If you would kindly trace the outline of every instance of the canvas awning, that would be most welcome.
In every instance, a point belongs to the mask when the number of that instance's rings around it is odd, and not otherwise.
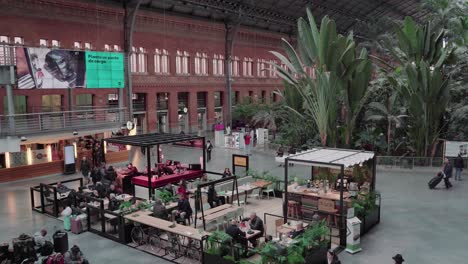
[[[301,164],[310,166],[314,166],[334,168],[340,168],[341,166],[348,167],[356,165],[364,162],[373,158],[375,154],[373,152],[356,150],[346,149],[322,148],[313,148],[313,149],[294,154],[287,157],[289,163],[297,164]]]

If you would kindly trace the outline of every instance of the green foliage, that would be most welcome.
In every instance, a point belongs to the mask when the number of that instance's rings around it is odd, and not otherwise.
[[[376,209],[377,207],[376,203],[377,195],[375,192],[371,192],[367,193],[359,193],[358,197],[353,199],[352,202],[352,206],[354,207],[355,211],[355,215],[361,220],[372,211]]]
[[[163,203],[168,203],[172,202],[176,200],[176,197],[170,192],[166,190],[156,190],[155,193],[155,197],[156,199],[160,199]]]
[[[254,116],[259,112],[262,111],[270,111],[270,110],[272,106],[254,101],[250,100],[250,98],[246,97],[242,102],[236,105],[233,109],[232,113],[232,117],[233,121],[239,121],[244,123],[248,125],[251,125],[253,121]]]
[[[225,256],[227,254],[229,245],[231,244],[232,239],[229,235],[222,231],[217,230],[212,232],[211,232],[210,236],[207,239],[207,253],[215,255]]]
[[[319,132],[321,143],[324,147],[329,143],[336,145],[338,109],[342,109],[342,118],[344,125],[345,141],[349,145],[359,112],[360,112],[368,94],[368,86],[371,76],[371,64],[365,49],[358,51],[352,33],[345,37],[337,33],[335,22],[326,15],[322,20],[318,29],[311,11],[307,9],[308,21],[301,17],[298,21],[298,35],[297,52],[288,41],[283,40],[283,46],[287,57],[275,51],[271,52],[285,65],[287,70],[278,65],[273,65],[278,71],[278,75],[287,83],[286,90],[289,86],[295,88],[296,92],[288,92],[284,94],[286,98],[285,103],[290,112],[300,117],[305,121],[312,121],[313,125]],[[305,70],[306,67],[314,68],[315,77],[311,78]],[[288,96],[295,98],[300,97],[302,102],[302,107],[298,106],[296,101]]]
[[[119,209],[119,210],[123,212],[126,211],[130,210],[130,209],[132,205],[131,201],[126,201],[128,202],[124,202],[120,204]]]
[[[278,248],[276,242],[269,242],[264,245],[259,252],[261,255],[261,263],[273,263],[278,264],[289,263],[287,264],[293,263],[297,264],[306,262],[304,256],[309,253],[324,247],[328,246],[330,231],[325,220],[308,226],[310,227],[301,235],[295,238],[296,243],[292,243],[290,247],[287,248],[287,256],[278,255]]]
[[[389,76],[390,83],[396,88],[400,95],[405,100],[411,119],[409,133],[415,145],[414,146],[418,155],[424,156],[428,155],[431,147],[440,136],[442,128],[442,119],[447,107],[450,97],[448,83],[449,85],[449,78],[443,71],[443,67],[448,64],[448,60],[454,50],[449,43],[444,47],[445,32],[442,30],[434,30],[430,22],[423,27],[416,24],[412,18],[406,17],[403,27],[395,27],[395,33],[397,37],[397,46],[390,46],[387,42],[387,48],[392,54],[394,59],[401,64],[403,78],[396,78],[394,74]]]
[[[145,210],[151,208],[152,204],[148,202],[139,202],[136,207],[137,210]]]

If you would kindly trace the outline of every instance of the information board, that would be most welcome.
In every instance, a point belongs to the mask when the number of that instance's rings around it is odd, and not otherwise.
[[[124,88],[125,82],[124,65],[124,57],[123,53],[67,50],[43,48],[30,48],[16,47],[16,53],[18,84],[18,89],[53,89],[76,88]]]
[[[102,52],[94,52],[88,51],[85,53],[86,67],[86,88],[124,88],[124,57],[122,53]]]

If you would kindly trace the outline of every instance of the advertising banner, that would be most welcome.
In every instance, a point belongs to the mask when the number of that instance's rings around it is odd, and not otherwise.
[[[18,82],[18,89],[52,89],[75,88],[124,88],[124,58],[123,53],[82,51],[42,48],[23,48],[17,47],[16,51]]]
[[[445,157],[457,157],[460,153],[462,157],[468,157],[468,142],[458,141],[445,141]]]

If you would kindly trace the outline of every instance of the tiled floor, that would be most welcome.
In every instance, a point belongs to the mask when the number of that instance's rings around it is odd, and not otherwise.
[[[465,172],[465,181],[453,183],[454,188],[449,190],[442,189],[442,184],[435,190],[428,190],[427,182],[435,173],[436,169],[402,170],[378,169],[377,188],[382,194],[382,222],[361,240],[363,251],[353,256],[345,252],[339,254],[343,264],[392,263],[391,257],[396,253],[402,253],[407,263],[427,264],[434,263],[467,263],[468,253],[466,249],[468,228],[468,176]],[[37,179],[0,185],[0,241],[8,241],[22,233],[31,234],[43,227],[49,229],[49,236],[57,229],[62,228],[62,223],[52,218],[30,211],[29,187],[42,182],[51,182],[61,179],[68,179],[74,176],[51,176]],[[76,244],[80,246],[91,263],[104,263],[108,261],[114,263],[169,263],[163,260],[88,232],[78,235],[69,234],[70,246]],[[257,151],[251,158],[251,169],[259,171],[267,170],[279,177],[283,177],[284,169],[277,166],[272,155]],[[164,147],[165,157],[190,162],[197,162],[201,154],[200,150],[175,147]],[[212,155],[213,159],[208,165],[208,170],[220,172],[226,167],[230,167],[232,150],[215,148]],[[261,203],[269,203],[269,206],[255,207],[255,211],[262,216],[264,212],[281,215],[281,199],[272,199]],[[308,175],[308,168],[296,166],[291,169],[290,174],[302,177]],[[247,204],[246,214],[251,210]],[[256,205],[254,199],[251,206]]]

